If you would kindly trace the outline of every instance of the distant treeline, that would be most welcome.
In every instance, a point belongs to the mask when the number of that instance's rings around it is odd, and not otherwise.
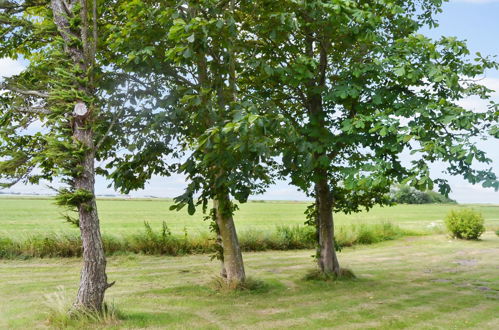
[[[392,189],[390,194],[390,198],[392,202],[402,204],[457,204],[456,201],[437,192],[431,191],[420,191],[406,185],[402,185]]]

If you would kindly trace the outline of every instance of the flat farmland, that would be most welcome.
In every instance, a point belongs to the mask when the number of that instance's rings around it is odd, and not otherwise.
[[[176,211],[169,210],[173,202],[167,199],[122,199],[100,198],[98,202],[98,209],[101,221],[101,226],[103,234],[124,235],[133,234],[143,230],[145,221],[151,224],[153,229],[159,229],[164,220],[173,234],[183,234],[186,230],[190,236],[208,232],[208,223],[202,220],[204,216],[200,210],[193,216],[188,215],[186,210]],[[403,228],[419,231],[423,231],[433,228],[442,228],[445,215],[452,209],[470,207],[482,213],[486,221],[487,230],[494,230],[499,229],[499,205],[479,205],[425,204],[423,205],[399,205],[391,207],[376,207],[370,211],[347,215],[343,214],[335,214],[335,222],[337,226],[390,222]],[[49,198],[13,197],[1,197],[0,202],[0,235],[15,238],[21,236],[49,233],[78,233],[78,230],[65,221],[62,215],[67,212],[55,205],[53,199]],[[235,215],[236,226],[240,232],[252,230],[259,231],[274,230],[278,226],[286,226],[303,225],[305,218],[304,212],[309,203],[305,202],[268,201],[260,202],[253,201],[242,205]]]

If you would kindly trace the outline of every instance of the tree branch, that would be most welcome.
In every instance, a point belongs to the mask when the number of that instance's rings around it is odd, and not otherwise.
[[[32,90],[23,90],[16,87],[7,86],[6,88],[13,92],[18,93],[23,95],[32,96],[43,98],[48,98],[49,96],[49,94],[45,92],[38,91]]]
[[[26,1],[22,3],[17,3],[13,1],[7,0],[0,0],[0,10],[4,10],[7,14],[13,15],[14,14],[18,14],[24,11],[28,8],[38,6],[42,6],[48,3],[48,1],[46,0],[32,1]]]
[[[8,182],[0,182],[0,190],[4,189],[9,188],[20,182],[25,179],[28,178],[29,174],[30,174],[34,167],[33,166],[29,166],[31,167],[28,167],[24,174],[19,176],[12,181]]]
[[[106,139],[110,134],[112,130],[123,113],[126,107],[122,106],[115,115],[110,125],[105,133],[96,144],[95,149],[95,150],[99,150],[101,146]]]
[[[51,111],[42,107],[21,107],[19,108],[11,108],[12,110],[23,113],[44,114],[46,115],[51,113]]]

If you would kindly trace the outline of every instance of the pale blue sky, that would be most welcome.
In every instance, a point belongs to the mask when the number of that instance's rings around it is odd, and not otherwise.
[[[479,51],[484,55],[499,55],[499,0],[454,0],[444,5],[444,12],[438,16],[440,25],[437,29],[421,31],[427,35],[433,37],[437,37],[441,35],[455,36],[461,39],[466,39],[470,48],[473,52]],[[485,189],[479,186],[472,186],[462,179],[458,178],[449,178],[453,191],[450,196],[462,203],[499,203],[499,193],[489,189]],[[169,178],[153,178],[143,191],[133,192],[132,196],[143,196],[152,195],[160,197],[173,197],[182,193],[185,183],[183,177],[175,175]],[[302,200],[306,199],[304,195],[285,182],[280,182],[269,189],[265,194],[252,197],[256,199]],[[480,142],[481,147],[488,152],[489,156],[494,162],[492,166],[497,174],[499,171],[499,140]],[[0,59],[0,76],[6,76],[17,73],[22,68],[22,64],[6,59]],[[499,71],[489,71],[482,82],[494,90],[499,91]],[[27,186],[19,184],[9,190],[13,192],[45,192],[50,193],[51,191],[43,186]],[[102,178],[97,178],[96,188],[97,194],[111,194],[116,193],[111,189],[107,188],[108,183]],[[485,105],[477,100],[463,100],[463,106],[479,109]],[[442,166],[436,165],[432,169],[433,173],[437,174],[442,170]],[[494,93],[494,98],[499,103],[499,93]]]

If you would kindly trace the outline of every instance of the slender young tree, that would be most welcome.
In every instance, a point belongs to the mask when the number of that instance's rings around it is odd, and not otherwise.
[[[100,45],[98,12],[103,1],[73,0],[32,0],[20,1],[2,0],[0,4],[0,57],[23,58],[29,63],[23,72],[5,80],[1,85],[0,108],[0,177],[5,180],[2,185],[9,186],[19,182],[39,183],[41,179],[51,181],[56,178],[67,184],[65,188],[60,189],[56,199],[59,204],[76,210],[79,218],[72,221],[79,224],[83,249],[83,264],[78,292],[73,308],[101,312],[105,292],[113,283],[107,283],[106,262],[100,230],[94,187],[95,181],[95,164],[96,155],[105,139],[109,121],[103,110],[104,103],[100,97],[104,90],[101,78],[104,74],[97,60]]]
[[[447,173],[463,176],[472,183],[483,182],[484,186],[499,187],[492,170],[477,170],[474,164],[491,162],[476,146],[474,138],[488,134],[497,118],[497,111],[477,113],[459,106],[458,100],[474,94],[486,99],[490,91],[473,81],[489,68],[496,67],[496,63],[480,56],[471,62],[466,44],[453,38],[444,38],[435,41],[418,34],[420,27],[436,25],[432,15],[440,10],[441,3],[432,1],[392,1],[364,2],[340,1],[330,2],[317,0],[276,2],[263,0],[247,3],[244,29],[252,31],[255,49],[252,64],[254,71],[250,83],[260,97],[270,103],[293,124],[288,135],[276,142],[283,155],[283,174],[290,175],[293,183],[317,200],[309,211],[310,221],[317,227],[318,263],[321,272],[335,276],[342,274],[335,251],[333,211],[351,212],[389,202],[385,195],[394,182],[408,183],[419,189],[432,189],[435,182],[443,193],[448,194],[449,187],[445,179],[430,176],[429,164],[438,161],[448,163]],[[409,150],[414,157],[409,165],[402,161],[401,155]]]

